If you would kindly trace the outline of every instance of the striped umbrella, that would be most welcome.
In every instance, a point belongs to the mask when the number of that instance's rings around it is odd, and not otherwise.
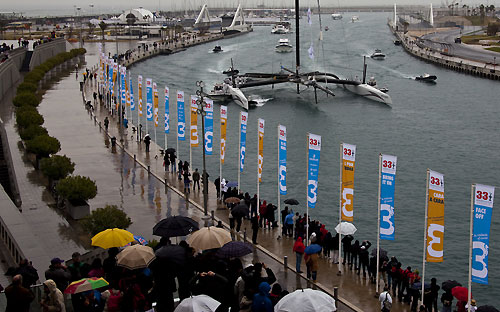
[[[106,279],[93,277],[94,278],[85,278],[71,283],[64,291],[64,293],[70,294],[74,294],[96,289],[106,286],[110,284],[105,280]]]

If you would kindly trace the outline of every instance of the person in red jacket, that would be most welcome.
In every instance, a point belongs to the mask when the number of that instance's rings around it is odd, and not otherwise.
[[[264,224],[264,228],[266,223],[265,215],[266,217],[267,203],[265,199],[261,205],[260,204],[259,211],[259,226],[262,228]]]
[[[293,250],[296,254],[296,269],[297,273],[302,273],[302,271],[300,269],[300,267],[301,263],[305,248],[305,246],[302,241],[302,237],[298,237],[293,247]]]

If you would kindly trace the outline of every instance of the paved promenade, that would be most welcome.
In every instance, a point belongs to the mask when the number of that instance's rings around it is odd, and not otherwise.
[[[176,176],[164,171],[162,155],[154,153],[160,149],[152,144],[150,153],[146,153],[144,144],[137,142],[136,135],[132,131],[132,126],[125,130],[118,128],[118,119],[108,114],[108,110],[102,105],[95,105],[95,122],[90,114],[86,117],[89,123],[94,125],[94,135],[98,134],[102,143],[108,140],[103,128],[99,128],[99,123],[103,121],[106,116],[110,117],[109,137],[116,136],[118,143],[118,149],[123,147],[131,159],[136,159],[137,165],[145,169],[149,167],[151,176],[166,184],[176,196],[186,196],[182,193],[183,185]],[[338,266],[325,259],[321,259],[318,274],[317,286],[333,294],[333,287],[339,287],[339,296],[353,305],[352,309],[358,308],[364,311],[376,311],[380,308],[378,301],[375,297],[375,288],[368,279],[364,279],[353,272],[342,267],[343,274],[337,277]],[[257,250],[282,263],[285,255],[288,259],[288,273],[295,275],[295,256],[292,251],[293,239],[287,238],[278,240],[278,229],[259,231]],[[228,210],[219,205],[216,196],[216,188],[211,180],[209,186],[208,212],[214,211],[216,218],[228,224]],[[188,213],[192,213],[191,206],[202,212],[203,195],[200,191],[194,191],[185,198],[189,203]],[[85,89],[86,97],[90,100],[97,86],[88,84]],[[409,306],[394,302],[393,311],[410,311]],[[243,221],[242,230],[247,232],[247,237],[251,237],[251,227],[248,221]],[[93,62],[93,58],[87,57],[89,67],[98,61]],[[305,273],[301,276],[297,275],[297,281],[304,281]],[[83,105],[79,102],[80,110],[84,110]],[[138,214],[134,212],[133,219]],[[64,150],[64,141],[62,144]]]

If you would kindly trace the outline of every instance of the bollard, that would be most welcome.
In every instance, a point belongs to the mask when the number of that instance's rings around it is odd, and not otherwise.
[[[288,269],[288,257],[286,256],[284,256],[284,268],[285,270]]]
[[[148,174],[150,174],[150,165],[148,165],[147,168]]]
[[[338,306],[338,287],[334,287],[334,298],[336,306],[337,308]]]
[[[242,237],[244,237],[243,241],[246,242],[247,238],[247,236],[246,227],[243,234],[244,236]]]
[[[215,221],[214,210],[211,210],[211,218],[213,222]]]
[[[137,160],[136,154],[134,154],[134,162],[138,161]]]
[[[99,128],[102,129],[101,121],[99,121],[99,122],[98,125],[99,123]]]

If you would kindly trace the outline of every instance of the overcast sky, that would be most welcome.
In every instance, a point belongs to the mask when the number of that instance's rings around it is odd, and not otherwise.
[[[211,7],[236,7],[238,3],[242,3],[245,8],[254,7],[259,4],[275,7],[290,7],[294,5],[294,0],[187,0],[109,0],[103,1],[87,0],[0,0],[0,11],[5,12],[19,11],[27,13],[29,15],[47,15],[70,14],[75,11],[75,6],[80,7],[83,12],[120,12],[125,9],[136,8],[141,6],[155,12],[159,7],[163,10],[180,10],[186,7],[190,10],[196,9],[206,2]],[[442,4],[457,2],[461,5],[465,4],[472,5],[476,5],[480,4],[500,6],[500,0],[471,0],[467,1],[463,0],[401,0],[397,1],[391,0],[320,0],[322,6],[336,7],[349,6],[370,6],[391,5],[395,2],[400,5],[408,5],[415,4],[428,5],[432,2],[435,7],[439,7]],[[300,0],[301,6],[316,7],[316,0]],[[93,9],[89,5],[94,5]]]

